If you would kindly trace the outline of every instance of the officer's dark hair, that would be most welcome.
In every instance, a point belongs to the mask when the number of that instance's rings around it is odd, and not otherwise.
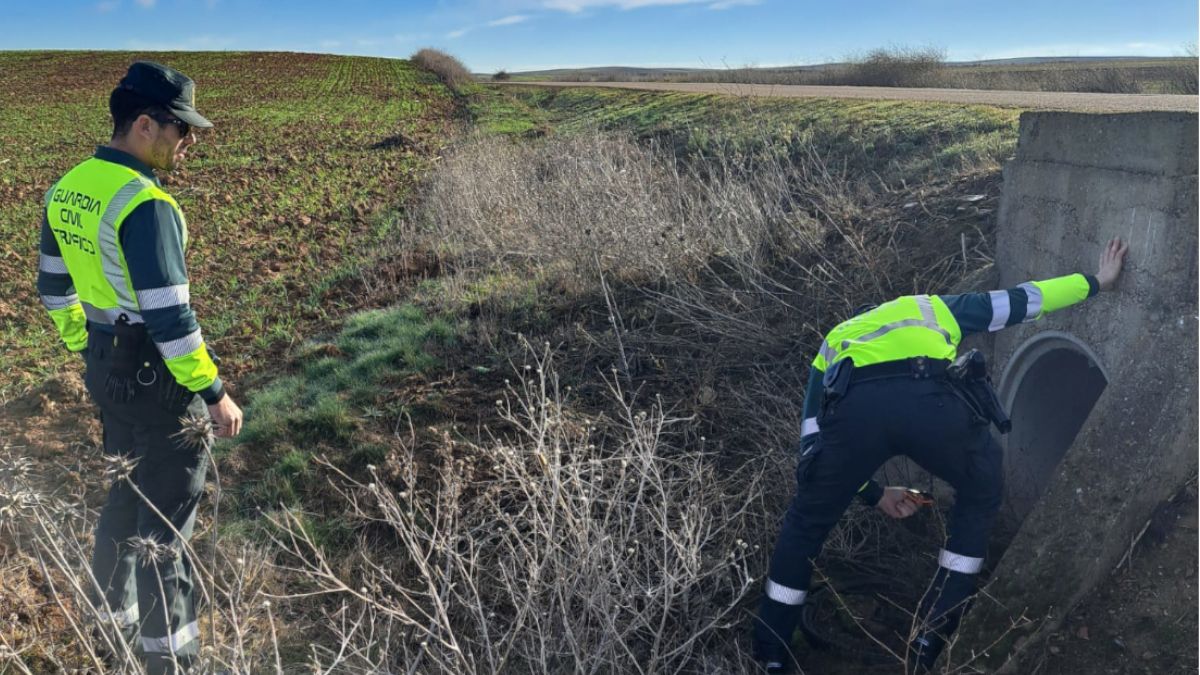
[[[113,123],[112,138],[124,137],[129,131],[133,123],[140,115],[158,113],[163,111],[161,106],[129,89],[118,87],[111,92],[109,100],[109,108]]]

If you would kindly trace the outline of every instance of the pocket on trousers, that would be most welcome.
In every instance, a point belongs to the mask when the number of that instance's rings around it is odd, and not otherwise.
[[[103,363],[108,354],[106,348],[99,344],[89,345],[84,372],[84,385],[97,404],[107,398],[104,387],[104,383],[108,370]]]
[[[168,413],[176,417],[181,416],[187,411],[196,394],[179,384],[165,364],[160,361],[153,369],[156,379],[152,386],[147,388],[153,390],[153,394],[161,408]]]
[[[800,452],[796,472],[796,478],[798,486],[802,486],[811,477],[814,466],[818,456],[821,453],[822,445],[818,440],[806,448],[802,448]]]

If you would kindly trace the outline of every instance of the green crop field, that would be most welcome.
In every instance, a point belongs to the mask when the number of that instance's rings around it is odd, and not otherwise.
[[[273,350],[293,342],[300,331],[314,331],[357,301],[344,281],[359,265],[367,264],[391,212],[405,201],[419,171],[449,138],[455,110],[453,94],[434,77],[404,61],[297,54],[159,53],[149,56],[181,70],[197,80],[197,107],[216,124],[189,153],[185,168],[165,178],[165,188],[179,200],[191,230],[189,261],[195,305],[208,339],[236,371],[253,366]],[[9,52],[0,54],[0,257],[6,261],[0,279],[0,349],[6,368],[0,387],[0,400],[62,366],[66,355],[48,322],[40,318],[34,282],[42,195],[60,175],[109,139],[107,96],[136,53]]]
[[[954,173],[976,164],[992,165],[1013,153],[1020,110],[923,102],[816,99],[754,98],[737,96],[736,87],[728,94],[691,94],[593,88],[562,89],[508,86],[503,90],[548,118],[560,132],[592,128],[627,131],[643,138],[665,137],[683,153],[739,152],[752,153],[762,148],[784,155],[810,143],[838,164],[856,171],[874,171],[894,180],[923,180]]]
[[[794,85],[888,86],[1002,90],[1166,94],[1195,94],[1197,90],[1197,64],[1195,56],[1144,58],[1019,59],[964,63],[946,62],[937,50],[908,50],[903,47],[873,51],[869,58],[853,57],[847,62],[805,66],[727,68],[723,69],[588,68],[522,72],[509,74],[510,81],[639,82],[649,81]]]

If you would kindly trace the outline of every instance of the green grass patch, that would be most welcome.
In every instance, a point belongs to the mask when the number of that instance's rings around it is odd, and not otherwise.
[[[267,464],[257,479],[242,485],[237,501],[241,510],[280,505],[297,506],[302,496],[310,492],[313,478],[311,459],[316,453],[325,453],[334,461],[359,466],[382,461],[388,450],[370,435],[360,433],[379,413],[375,401],[392,384],[412,375],[431,371],[440,364],[435,352],[454,346],[459,329],[443,319],[429,316],[412,305],[390,309],[364,312],[349,317],[340,333],[328,341],[312,342],[301,348],[296,355],[297,372],[277,380],[250,396],[246,409],[245,426],[235,445],[224,450],[253,454],[255,463]]]
[[[500,88],[474,85],[468,96],[468,108],[476,128],[484,133],[491,134],[514,136],[540,135],[546,133],[549,127],[548,115],[540,109],[529,105],[521,99],[510,95]]]

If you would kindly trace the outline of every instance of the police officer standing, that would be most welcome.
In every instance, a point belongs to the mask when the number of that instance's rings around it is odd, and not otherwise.
[[[130,476],[114,480],[96,530],[92,570],[98,585],[100,621],[119,628],[143,655],[149,673],[184,672],[194,661],[199,647],[191,561],[183,545],[191,534],[206,472],[206,453],[180,439],[181,418],[191,407],[201,414],[205,403],[218,436],[233,437],[241,430],[242,412],[225,391],[190,304],[189,285],[184,256],[188,235],[185,219],[176,201],[163,190],[153,171],[173,171],[196,139],[192,129],[213,126],[195,110],[193,81],[176,70],[150,62],[134,62],[108,99],[114,127],[110,142],[67,173],[47,192],[41,234],[38,291],[68,349],[85,355],[87,389],[101,410],[105,453],[137,461]]]
[[[939,296],[905,296],[860,313],[830,330],[813,362],[805,404],[796,494],[785,516],[773,555],[755,630],[755,655],[768,673],[792,672],[790,641],[809,587],[813,564],[826,537],[855,494],[891,517],[906,518],[919,508],[905,488],[881,488],[870,478],[882,464],[895,455],[905,454],[956,489],[946,545],[939,555],[939,571],[917,614],[923,627],[908,650],[911,667],[931,669],[976,588],[976,576],[982,569],[989,532],[1002,500],[1002,452],[970,398],[951,384],[958,344],[964,335],[1028,323],[1112,288],[1120,273],[1127,246],[1115,238],[1104,248],[1096,275],[1075,274],[992,292]]]

